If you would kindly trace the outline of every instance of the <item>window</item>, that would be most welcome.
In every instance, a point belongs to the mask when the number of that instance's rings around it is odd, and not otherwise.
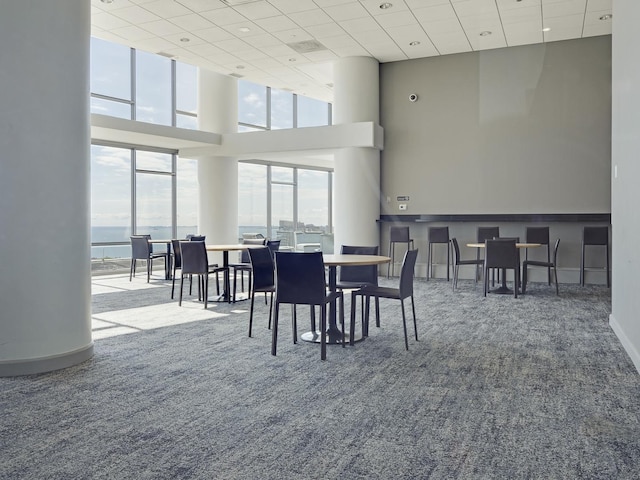
[[[197,67],[180,62],[175,62],[176,70],[176,80],[175,84],[176,92],[176,126],[182,128],[197,129]]]
[[[171,59],[141,51],[136,51],[136,120],[155,124],[172,125],[172,94]]]
[[[263,165],[247,163],[238,163],[238,176],[239,180],[238,191],[238,208],[239,216],[238,220],[239,230],[239,238],[242,238],[245,233],[260,233],[266,237],[272,237],[268,232],[267,211],[267,166]]]
[[[90,86],[92,94],[91,103],[91,112],[129,119],[132,119],[131,68],[131,60],[132,50],[128,47],[91,37]]]
[[[271,89],[271,129],[276,129],[293,128],[294,124],[294,95],[290,92],[282,91],[284,90]]]
[[[267,128],[267,87],[243,80],[238,80],[238,115],[239,123],[249,126]]]
[[[329,117],[329,105],[325,102],[302,96],[297,96],[297,126],[300,127],[325,126],[330,124]]]
[[[176,178],[177,238],[185,238],[187,234],[193,234],[198,232],[198,199],[199,195],[197,173],[197,160],[177,158]]]

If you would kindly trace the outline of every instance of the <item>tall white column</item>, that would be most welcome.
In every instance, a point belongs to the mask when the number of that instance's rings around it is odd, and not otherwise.
[[[213,157],[198,158],[199,206],[199,233],[207,236],[207,243],[229,244],[238,242],[238,171],[236,157]],[[232,77],[200,69],[198,88],[199,107],[198,112],[199,129],[217,133],[237,133],[237,112],[238,108],[237,95],[237,80]]]
[[[90,293],[90,176],[89,63],[90,3],[84,0],[57,0],[32,2],[2,1],[0,20],[0,84],[2,99],[0,112],[0,235],[1,268],[0,281],[0,376],[40,373],[74,365],[92,356]]]
[[[376,222],[379,218],[380,210],[380,151],[374,148],[353,147],[341,149],[335,156],[334,199],[335,252],[339,251],[341,245],[379,245],[379,230]],[[343,124],[364,121],[379,122],[379,65],[376,59],[367,57],[351,57],[337,60],[334,65],[334,89],[333,124]]]

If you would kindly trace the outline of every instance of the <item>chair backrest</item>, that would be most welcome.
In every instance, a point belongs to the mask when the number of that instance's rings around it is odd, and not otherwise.
[[[264,248],[252,248],[248,250],[248,254],[252,268],[253,276],[253,288],[258,289],[274,286],[274,262],[269,248],[265,246]]]
[[[553,264],[557,267],[557,256],[560,242],[560,238],[558,238],[555,243],[552,260]]]
[[[478,227],[477,232],[477,243],[484,243],[486,239],[491,239],[496,238],[500,236],[499,231],[499,227]]]
[[[404,257],[400,275],[399,289],[400,297],[403,299],[413,295],[413,285],[415,265],[417,260],[418,250],[410,250],[406,252]]]
[[[174,255],[174,267],[177,268],[181,268],[182,262],[182,258],[180,244],[180,240],[176,239],[172,239],[171,242]]]
[[[457,240],[454,236],[451,240],[452,246],[453,244],[454,256],[453,261],[454,265],[458,263],[461,259],[460,254],[460,250],[459,245]]]
[[[430,227],[428,231],[428,239],[429,243],[449,243],[449,230],[448,225],[444,227]]]
[[[607,245],[609,238],[609,228],[606,226],[602,227],[598,226],[585,226],[583,230],[583,245]]]
[[[338,281],[341,282],[360,282],[374,285],[378,285],[378,269],[377,265],[367,265],[363,266],[344,266],[340,267]],[[379,255],[379,246],[355,246],[341,245],[341,254]]]
[[[485,265],[489,268],[519,268],[519,257],[516,245],[516,238],[501,238],[497,239],[485,239]]]
[[[281,242],[281,240],[267,240],[266,245],[269,249],[273,260],[275,261],[275,252],[279,250]]]
[[[549,226],[544,227],[526,227],[525,240],[528,243],[538,243],[544,245],[549,245]]]
[[[198,241],[205,242],[206,240],[206,235],[192,235],[188,237],[189,242],[190,241]]]
[[[134,235],[130,237],[132,250],[132,259],[148,259],[150,255],[152,246],[149,242],[150,235]]]
[[[390,229],[390,242],[410,242],[410,234],[408,226],[392,226]]]
[[[182,274],[206,274],[208,271],[208,258],[204,241],[181,241],[180,246],[182,265]]]
[[[275,253],[276,277],[276,298],[278,303],[283,303],[317,305],[324,303],[326,292],[325,270],[322,252],[312,252],[308,253],[298,252],[283,252],[279,251]]]
[[[246,238],[242,240],[242,244],[249,245],[265,245],[267,239],[261,238]],[[250,263],[250,258],[248,254],[248,249],[240,251],[240,263]]]

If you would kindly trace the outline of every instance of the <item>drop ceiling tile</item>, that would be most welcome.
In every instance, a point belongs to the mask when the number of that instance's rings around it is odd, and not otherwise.
[[[130,25],[130,26],[113,29],[112,32],[117,35],[127,40],[131,41],[135,41],[145,39],[153,38],[155,36],[147,31],[134,25]]]
[[[221,2],[211,2],[211,0],[176,0],[176,2],[197,13],[201,12],[210,11],[215,9],[228,8]]]
[[[423,44],[430,41],[425,32],[419,25],[415,24],[416,25],[407,25],[396,27],[386,29],[387,34],[404,49],[408,46],[410,42],[419,41]]]
[[[195,14],[190,14],[183,16],[175,17],[171,18],[171,22],[179,26],[185,30],[199,30],[207,28],[210,28],[214,26],[206,19],[199,15]]]
[[[540,7],[533,6],[519,9],[509,9],[500,11],[500,17],[503,23],[503,24],[512,23],[519,23],[519,22],[542,18],[542,11]]]
[[[186,48],[190,46],[206,44],[207,42],[203,39],[194,34],[187,32],[182,31],[181,33],[175,34],[165,35],[163,38],[168,41],[179,47]],[[187,38],[190,40],[187,42],[182,41],[183,38]]]
[[[419,22],[429,22],[449,20],[453,20],[458,21],[458,17],[451,4],[447,3],[448,4],[415,9],[413,13]]]
[[[568,0],[565,1],[544,5],[542,10],[544,18],[558,17],[577,14],[584,14],[586,7],[586,0]]]
[[[432,42],[438,51],[442,54],[447,54],[472,51],[472,47],[467,38],[464,34],[451,34],[442,33],[430,36]]]
[[[612,13],[612,0],[587,0],[587,12],[598,11],[608,11],[608,13]]]
[[[137,41],[137,48],[148,52],[155,53],[163,52],[170,49],[175,47],[175,44],[163,38],[153,37],[154,38],[145,39]]]
[[[250,62],[254,65],[256,61],[264,59],[269,57],[265,53],[255,48],[250,49],[242,51],[236,51],[232,53],[240,59],[246,62]]]
[[[271,33],[276,32],[295,29],[298,28],[298,24],[297,24],[286,16],[284,15],[278,15],[272,17],[261,19],[255,20],[255,23],[265,30]]]
[[[263,51],[275,59],[279,56],[293,56],[298,54],[286,44],[279,43],[275,45],[265,45],[259,44],[254,46]]]
[[[391,45],[395,44],[391,38],[386,32],[380,29],[361,32],[354,32],[352,35],[355,40],[366,48],[368,49],[369,45],[376,45],[384,43]]]
[[[540,9],[541,5],[541,0],[504,0],[496,0],[497,5],[500,11],[515,10],[524,9],[534,7]]]
[[[304,56],[308,59],[313,63],[320,62],[332,61],[337,59],[337,55],[332,52],[333,51],[327,50],[322,51],[306,53]]]
[[[588,37],[612,34],[612,23],[604,23],[598,24],[585,25],[583,31],[583,37]]]
[[[252,47],[249,44],[240,39],[236,38],[232,38],[227,40],[222,40],[215,43],[217,47],[230,53],[241,51],[248,50]]]
[[[99,0],[92,0],[91,2],[92,6],[92,10],[98,9],[109,12],[120,9],[135,6],[136,4],[128,0],[123,0],[115,2],[108,4],[103,3]]]
[[[543,18],[543,22],[544,26],[553,29],[551,30],[560,29],[573,29],[577,28],[581,29],[584,21],[583,15],[577,14],[573,15],[569,15],[560,17]]]
[[[265,1],[264,1],[243,5],[239,5],[234,7],[235,10],[247,18],[253,20],[271,17],[280,15],[282,13],[280,11]]]
[[[312,0],[269,0],[270,3],[279,10],[284,13],[287,14],[308,10],[312,10],[318,7]]]
[[[332,23],[333,19],[322,10],[320,9],[316,9],[312,10],[300,12],[290,14],[289,16],[294,22],[303,27]]]
[[[411,12],[407,11],[398,12],[376,16],[375,19],[383,28],[390,28],[400,26],[408,25],[417,24],[417,20]]]
[[[409,8],[414,9],[412,10],[418,9],[423,7],[427,7],[439,5],[443,5],[445,4],[450,5],[449,0],[405,0],[405,2]]]
[[[357,0],[314,0],[317,5],[322,8],[338,5],[350,3],[357,3]]]
[[[209,42],[215,42],[232,38],[234,37],[231,33],[220,27],[213,27],[209,28],[200,30],[195,30],[194,34],[203,39]]]
[[[342,5],[332,6],[324,8],[325,12],[333,19],[338,22],[365,17],[370,17],[366,9],[359,3],[350,3]]]
[[[471,16],[493,14],[497,15],[498,13],[495,0],[452,0],[453,7],[459,17],[466,17]]]
[[[244,38],[244,41],[253,46],[258,48],[265,47],[270,47],[282,45],[281,41],[275,37],[267,33],[263,33],[265,34],[261,34]]]
[[[456,19],[452,20],[432,22],[428,23],[423,23],[422,26],[426,33],[431,36],[435,34],[439,34],[464,35],[464,31],[458,20]]]
[[[372,17],[365,17],[363,18],[343,21],[338,24],[348,33],[352,35],[362,32],[382,30],[380,26]]]
[[[407,6],[403,0],[391,0],[387,2],[384,0],[360,0],[360,2],[371,15],[376,16],[383,14],[393,13],[400,12],[408,12],[409,10]],[[390,3],[393,5],[389,8],[385,9],[380,8],[380,5],[384,3]]]
[[[191,14],[194,12],[186,7],[172,0],[153,0],[144,4],[143,7],[154,14],[166,18]]]
[[[137,6],[130,6],[132,7],[123,8],[115,10],[114,9],[112,13],[116,16],[125,20],[133,24],[137,24],[144,23],[161,19],[162,18],[141,7]]]
[[[318,39],[323,39],[329,37],[342,35],[346,33],[345,30],[336,23],[333,22],[325,24],[305,27],[305,30],[313,36]]]
[[[277,38],[284,43],[290,43],[297,42],[314,39],[314,37],[304,30],[299,28],[295,29],[277,32],[273,32],[273,36]]]
[[[597,11],[587,12],[585,16],[584,23],[585,26],[590,25],[608,25],[611,30],[612,19],[611,18],[603,20],[600,19],[605,15],[610,15],[612,11],[606,10],[602,11]]]
[[[532,44],[541,43],[543,38],[543,34],[542,30],[537,32],[515,32],[507,35],[507,46],[514,46],[527,45]]]
[[[234,36],[241,38],[267,33],[265,30],[255,23],[248,20],[243,21],[243,22],[226,25],[222,28],[227,31]]]
[[[503,27],[504,34],[508,37],[522,33],[536,33],[540,34],[540,41],[542,41],[542,23],[541,19],[539,20],[535,20],[505,25]]]
[[[343,35],[338,35],[324,38],[321,43],[330,49],[346,47],[352,47],[359,46],[358,42],[351,36],[346,34],[341,34]]]
[[[484,37],[476,36],[469,39],[472,46],[475,51],[485,50],[489,49],[502,48],[506,47],[507,45],[504,35],[500,31],[500,34],[494,34],[490,36]]]
[[[282,64],[277,60],[268,56],[267,57],[266,53],[264,58],[256,59],[252,60],[252,64],[259,68],[267,70],[271,68],[278,67]]]
[[[110,13],[102,12],[97,14],[93,14],[91,18],[92,24],[106,30],[112,30],[110,29],[125,27],[129,25],[129,22]]]
[[[370,53],[366,49],[358,44],[353,46],[337,47],[333,48],[332,50],[337,56],[341,58],[355,56],[366,56]]]
[[[154,34],[154,35],[163,36],[167,35],[174,34],[184,33],[184,30],[172,23],[164,19],[151,22],[143,23],[139,25],[142,28]]]
[[[220,26],[224,26],[244,22],[248,20],[248,19],[233,9],[234,8],[226,7],[225,8],[202,12],[200,15],[216,25]]]

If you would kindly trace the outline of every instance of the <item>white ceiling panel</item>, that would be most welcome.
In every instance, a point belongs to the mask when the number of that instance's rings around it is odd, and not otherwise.
[[[331,78],[326,79],[326,68],[313,66],[330,64],[334,59],[351,56],[372,56],[382,63],[407,59],[610,34],[612,20],[600,18],[612,12],[612,0],[267,0],[231,7],[218,0],[114,0],[110,3],[92,0],[92,35],[147,51],[171,55],[180,60],[227,74],[232,73],[257,83],[278,79],[278,88],[315,95],[321,100],[332,101]],[[307,54],[299,54],[286,44],[315,39],[326,48]],[[384,3],[390,4],[387,8],[379,8]],[[543,26],[551,30],[542,33]],[[479,35],[489,30],[491,35]]]

